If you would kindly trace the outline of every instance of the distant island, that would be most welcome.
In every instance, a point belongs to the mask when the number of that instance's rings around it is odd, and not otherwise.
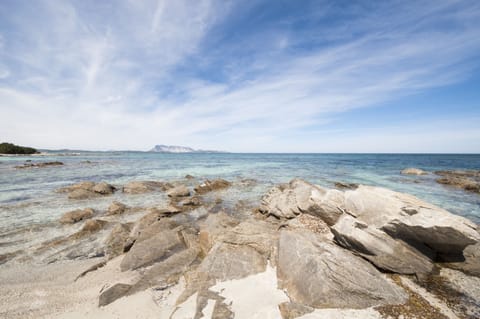
[[[37,151],[35,148],[19,146],[11,143],[1,143],[0,146],[0,154],[24,154],[24,155],[37,153]]]
[[[167,153],[221,153],[220,151],[206,150],[197,150],[190,147],[179,146],[169,145],[156,145],[148,152]]]

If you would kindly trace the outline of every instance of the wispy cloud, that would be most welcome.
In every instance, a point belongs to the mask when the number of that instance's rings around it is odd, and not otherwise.
[[[292,4],[290,9],[257,1],[247,3],[209,0],[199,1],[159,1],[72,2],[66,1],[2,2],[0,8],[0,136],[7,140],[42,147],[73,147],[95,149],[148,149],[152,144],[167,143],[241,151],[330,151],[333,147],[321,146],[316,142],[326,137],[321,128],[341,120],[342,115],[356,109],[376,106],[406,96],[465,81],[477,72],[480,46],[480,5],[475,1],[425,1],[407,5],[394,1],[374,6],[362,3],[341,7],[334,2]],[[329,136],[336,151],[347,151],[358,132],[350,131],[345,135]],[[453,146],[463,143],[466,150],[480,151],[480,146],[468,139],[459,137]],[[474,124],[454,127],[480,138]],[[409,140],[412,136],[396,134],[397,139]],[[301,141],[293,141],[290,136],[301,136]],[[371,123],[385,131],[389,131],[385,126]]]

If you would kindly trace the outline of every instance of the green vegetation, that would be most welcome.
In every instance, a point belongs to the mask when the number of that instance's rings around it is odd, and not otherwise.
[[[0,146],[0,154],[33,154],[37,152],[37,150],[33,148],[29,147],[24,147],[15,145],[11,143],[1,143]]]

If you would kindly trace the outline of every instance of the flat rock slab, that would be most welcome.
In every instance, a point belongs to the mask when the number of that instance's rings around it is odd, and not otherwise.
[[[283,230],[280,235],[278,264],[277,273],[281,287],[285,289],[293,302],[316,308],[365,308],[378,305],[404,303],[408,297],[402,289],[386,279],[376,268],[366,261],[331,243],[322,241],[311,232],[295,232]]]

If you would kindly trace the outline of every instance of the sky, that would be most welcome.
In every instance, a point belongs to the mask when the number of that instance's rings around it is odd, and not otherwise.
[[[235,152],[323,152],[480,153],[480,1],[412,1],[202,0],[29,1],[25,0],[1,0],[0,5],[0,141],[48,149],[127,150],[148,150],[156,144],[178,145]]]

